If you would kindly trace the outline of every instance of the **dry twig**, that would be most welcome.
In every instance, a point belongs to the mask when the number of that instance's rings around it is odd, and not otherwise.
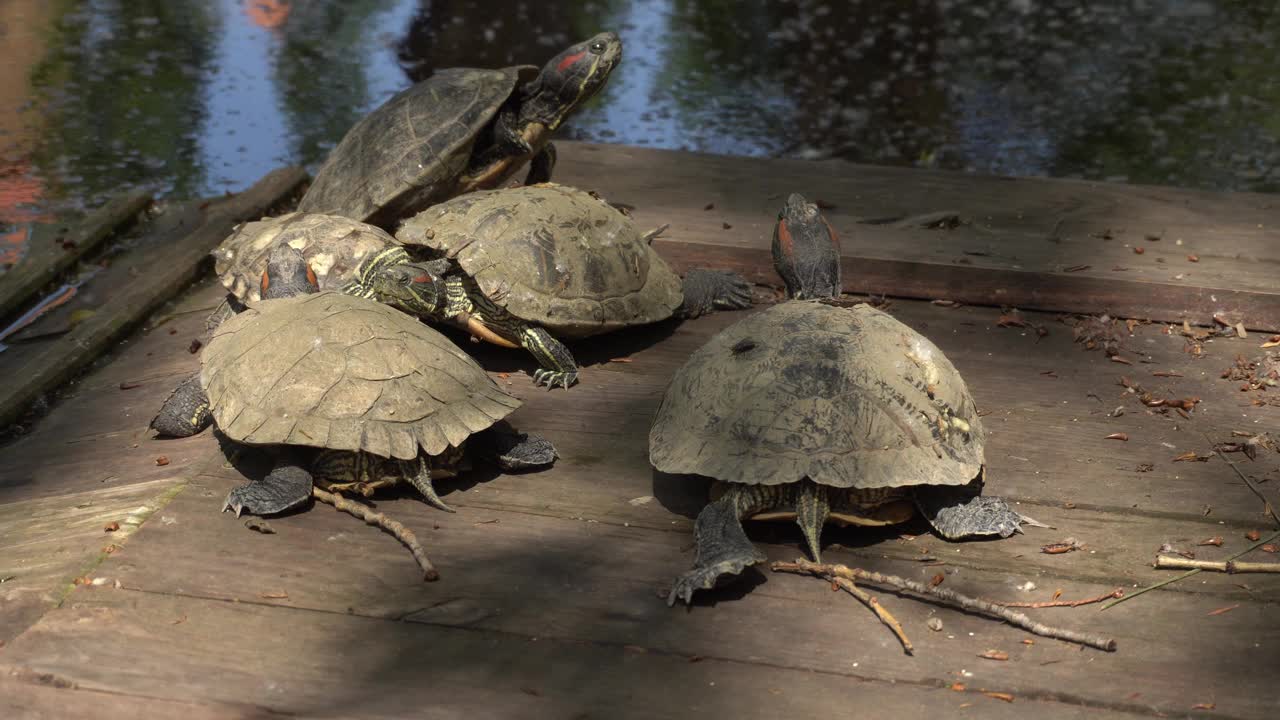
[[[439,575],[413,532],[402,524],[365,506],[319,488],[313,487],[312,494],[318,500],[356,517],[371,525],[376,526],[393,535],[409,549],[423,571],[425,581],[434,581],[439,579]]]
[[[1012,607],[1036,609],[1055,607],[1074,607],[1101,602],[1108,599],[1123,597],[1124,592],[1122,588],[1118,588],[1110,592],[1096,597],[1077,600],[1057,600],[1033,602],[996,602],[992,603],[1006,607]]]
[[[1154,567],[1158,569],[1188,569],[1211,570],[1230,574],[1239,573],[1280,573],[1280,563],[1235,562],[1234,560],[1218,561],[1193,560],[1180,557],[1174,557],[1158,555]]]
[[[924,583],[842,565],[818,564],[801,559],[794,562],[773,562],[771,568],[775,571],[812,574],[824,577],[831,576],[886,585],[928,596],[964,610],[997,618],[1035,634],[1076,643],[1108,651],[1116,651],[1116,640],[1048,626],[1033,620],[1024,614],[1010,610],[999,604],[976,598],[972,598],[942,587],[932,587]]]

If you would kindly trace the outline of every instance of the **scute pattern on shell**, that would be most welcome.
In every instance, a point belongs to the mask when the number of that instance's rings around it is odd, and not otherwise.
[[[586,191],[552,183],[531,186],[470,193],[430,208],[402,224],[396,237],[406,245],[423,245],[453,258],[474,278],[484,294],[516,316],[563,336],[585,336],[669,318],[683,299],[680,279],[646,242],[629,217]]]
[[[659,471],[676,474],[698,474],[726,481],[769,485],[794,482],[806,477],[828,486],[864,488],[922,485],[964,485],[974,479],[982,469],[984,432],[973,400],[960,374],[932,342],[887,314],[864,305],[844,309],[814,302],[793,301],[777,305],[726,328],[693,354],[671,380],[650,432],[650,459]]]
[[[300,211],[328,213],[367,221],[382,210],[388,217],[417,206],[423,207],[450,194],[455,180],[465,169],[477,136],[522,79],[535,75],[537,68],[523,66],[500,69],[449,68],[435,72],[432,76],[400,92],[354,125],[330,154],[297,207]]]
[[[510,414],[521,402],[501,390],[472,358],[435,330],[388,306],[331,291],[291,298],[261,301],[221,325],[203,351],[201,379],[219,429],[233,440],[254,445],[283,443],[340,450],[365,451],[382,457],[417,458],[419,447],[435,456]]]
[[[338,290],[351,279],[363,258],[399,243],[390,235],[381,229],[343,217],[313,213],[293,213],[243,224],[213,252],[216,273],[224,286],[243,303],[261,300],[261,278],[272,250],[278,243],[284,243],[301,251],[316,276],[321,290]]]

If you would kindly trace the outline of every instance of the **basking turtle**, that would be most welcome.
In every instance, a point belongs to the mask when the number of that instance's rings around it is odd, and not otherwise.
[[[578,368],[570,352],[555,337],[583,337],[676,317],[695,317],[716,308],[737,309],[751,305],[751,287],[735,273],[701,269],[690,270],[682,281],[648,244],[653,234],[641,234],[629,218],[595,194],[558,184],[545,184],[470,193],[432,207],[404,222],[395,235],[406,251],[389,250],[361,268],[355,282],[365,288],[364,294],[427,319],[457,324],[482,339],[504,346],[526,348],[542,365],[533,378],[540,384],[568,387],[577,381]],[[431,259],[426,262],[410,262],[411,255]]]
[[[479,433],[481,450],[505,469],[545,466],[554,461],[555,450],[544,438],[517,434],[498,423],[521,403],[501,390],[469,356],[439,333],[391,307],[341,293],[315,291],[314,278],[298,250],[281,245],[273,254],[262,286],[263,299],[220,324],[204,350],[198,384],[183,384],[166,403],[159,416],[178,416],[158,424],[179,426],[202,405],[209,409],[223,437],[241,445],[270,447],[277,457],[274,469],[264,478],[231,491],[223,508],[263,515],[283,512],[309,499],[313,483],[329,490],[362,492],[403,481],[413,485],[433,507],[451,511],[436,494],[432,481],[465,469],[467,439]]]
[[[984,465],[982,424],[964,380],[933,342],[886,314],[866,305],[839,307],[816,301],[789,300],[724,329],[693,354],[671,380],[650,431],[650,459],[660,472],[714,477],[713,501],[700,512],[695,523],[697,550],[695,568],[678,578],[667,601],[690,601],[694,593],[765,559],[753,546],[741,526],[742,519],[795,519],[815,560],[820,560],[820,531],[826,521],[865,526],[901,523],[918,512],[947,540],[986,535],[1008,536],[1017,531],[1022,520],[1002,499],[980,495]],[[796,271],[795,265],[805,263],[805,244],[833,243],[820,217],[810,217],[804,233],[791,226],[792,238],[810,238],[777,255],[779,274],[799,279],[791,292],[812,297],[834,294],[824,272]],[[786,211],[780,222],[795,221]]]
[[[605,32],[565,49],[542,68],[519,66],[500,69],[449,68],[440,71],[399,93],[356,124],[330,154],[298,206],[299,211],[342,215],[389,229],[397,221],[432,204],[477,189],[495,188],[529,162],[528,183],[549,181],[555,157],[549,138],[565,119],[602,88],[621,58],[622,42],[615,33]]]

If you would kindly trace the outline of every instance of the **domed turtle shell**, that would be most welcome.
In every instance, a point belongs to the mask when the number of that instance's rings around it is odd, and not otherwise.
[[[216,273],[223,284],[242,303],[261,300],[261,282],[272,248],[283,243],[301,251],[316,277],[320,290],[339,289],[352,278],[357,267],[366,257],[399,244],[392,236],[378,228],[343,217],[321,214],[296,212],[240,225],[213,253]]]
[[[807,477],[820,484],[842,488],[876,488],[918,485],[965,485],[977,477],[983,466],[983,430],[973,399],[957,370],[932,342],[894,318],[869,306],[839,307],[814,302],[794,301],[777,305],[726,328],[697,350],[672,378],[650,432],[650,459],[659,471],[675,474],[698,474],[724,481],[771,485],[790,483]]]
[[[603,200],[583,190],[551,183],[470,193],[432,207],[403,223],[395,235],[407,246],[420,244],[457,261],[463,270],[474,278],[483,294],[518,318],[544,327],[554,335],[580,337],[668,319],[683,300],[681,280],[648,243],[629,218]]]
[[[231,439],[248,444],[285,444],[372,453],[377,456],[412,459],[422,450],[436,456],[510,414],[521,402],[502,391],[474,360],[445,337],[411,317],[380,303],[332,292],[261,301],[220,325],[203,352],[200,379],[219,429]]]
[[[466,169],[476,138],[518,86],[536,77],[538,69],[532,66],[518,66],[501,69],[450,68],[441,70],[399,93],[354,125],[330,154],[300,202],[297,210],[340,215],[385,226],[394,220],[452,195],[456,181]]]

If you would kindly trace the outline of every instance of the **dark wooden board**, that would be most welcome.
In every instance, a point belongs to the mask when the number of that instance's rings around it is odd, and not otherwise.
[[[1095,182],[982,176],[953,172],[855,165],[841,162],[743,158],[598,144],[561,142],[556,181],[600,191],[609,200],[634,206],[633,215],[642,226],[672,225],[658,246],[681,264],[718,264],[740,268],[756,279],[776,283],[767,252],[776,215],[789,193],[798,192],[835,206],[824,213],[842,237],[846,290],[928,299],[943,298],[1032,309],[1086,313],[1111,312],[1122,316],[1210,324],[1214,313],[1225,313],[1253,328],[1280,331],[1280,298],[1275,277],[1280,264],[1280,209],[1272,195],[1219,193]],[[952,210],[970,223],[952,230],[909,229],[863,221],[917,215]]]
[[[116,197],[81,220],[66,227],[59,225],[36,225],[28,240],[32,245],[23,259],[0,275],[0,320],[6,319],[23,304],[31,300],[33,295],[80,259],[100,246],[103,241],[125,228],[145,209],[152,203],[152,196],[144,191],[135,191]]]
[[[293,193],[306,179],[306,173],[297,167],[273,171],[246,191],[210,206],[202,223],[179,242],[132,254],[112,269],[130,282],[120,282],[108,301],[98,307],[93,315],[73,327],[69,331],[17,360],[2,357],[5,376],[23,379],[21,383],[10,383],[0,388],[0,426],[8,425],[18,419],[25,408],[43,393],[61,384],[103,352],[129,329],[195,279],[208,253],[222,241],[237,223],[259,217]]]

